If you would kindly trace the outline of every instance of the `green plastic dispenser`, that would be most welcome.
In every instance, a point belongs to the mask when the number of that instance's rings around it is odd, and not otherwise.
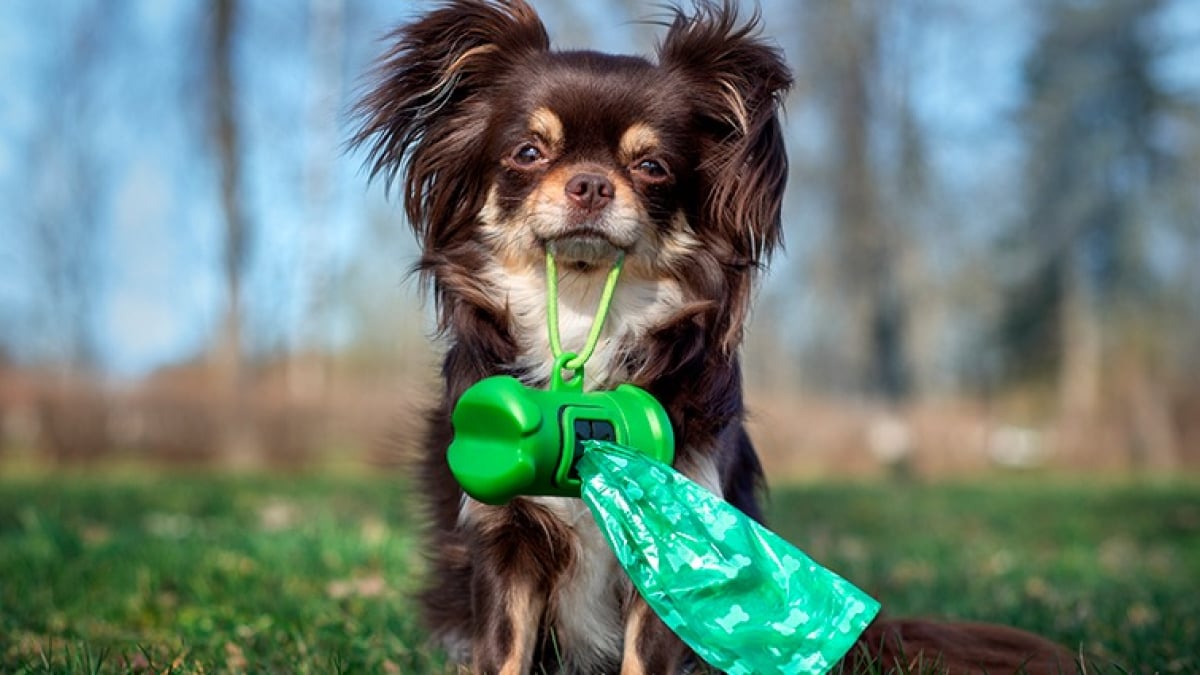
[[[452,413],[454,439],[448,450],[449,469],[469,496],[487,504],[502,505],[519,495],[543,495],[581,497],[581,482],[575,466],[584,450],[584,441],[601,440],[632,447],[658,461],[669,465],[673,460],[674,438],[667,412],[649,393],[633,385],[623,384],[610,391],[584,392],[582,368],[576,369],[567,380],[562,377],[567,363],[577,357],[568,351],[556,358],[549,390],[531,389],[512,376],[493,376],[476,383],[463,394]]]

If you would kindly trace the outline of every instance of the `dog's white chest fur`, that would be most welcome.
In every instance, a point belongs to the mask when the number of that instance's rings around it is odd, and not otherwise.
[[[624,381],[629,375],[620,368],[625,350],[635,349],[638,341],[646,332],[671,316],[682,304],[682,293],[678,283],[669,280],[650,281],[622,278],[617,283],[608,316],[595,352],[585,366],[585,389],[609,388]],[[526,384],[538,384],[548,381],[553,362],[549,339],[545,275],[541,271],[518,273],[493,269],[487,274],[496,287],[507,290],[507,307],[514,324],[512,328],[521,350],[516,366],[525,373]],[[607,270],[589,274],[561,273],[558,285],[558,320],[561,346],[564,350],[578,353],[583,350],[602,295]]]

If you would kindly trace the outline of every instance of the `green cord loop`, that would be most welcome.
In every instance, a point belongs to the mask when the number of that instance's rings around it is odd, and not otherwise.
[[[615,287],[623,266],[625,252],[619,252],[616,260],[607,276],[598,307],[590,331],[583,349],[574,359],[563,362],[564,368],[574,371],[581,370],[595,350],[614,295]],[[557,269],[552,253],[547,249],[546,258],[547,314],[550,346],[553,357],[557,360],[563,355],[558,323],[558,278]]]

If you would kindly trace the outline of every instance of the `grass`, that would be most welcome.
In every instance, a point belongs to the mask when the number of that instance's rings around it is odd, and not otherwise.
[[[244,476],[104,473],[0,478],[0,673],[104,672],[450,672],[438,652],[426,646],[409,599],[422,565],[407,493],[394,475]],[[1195,483],[1065,483],[1006,479],[1000,482],[927,486],[882,484],[805,486],[774,490],[770,513],[776,530],[883,601],[888,612],[997,621],[1027,628],[1092,653],[1116,672],[1200,672],[1200,491]]]

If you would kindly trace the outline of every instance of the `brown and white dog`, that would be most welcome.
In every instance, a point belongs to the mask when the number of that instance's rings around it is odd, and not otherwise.
[[[586,369],[587,387],[604,388],[628,381],[647,389],[665,406],[675,430],[676,468],[757,519],[762,470],[746,432],[738,352],[756,275],[781,241],[780,209],[787,171],[778,107],[792,80],[779,50],[757,35],[756,17],[741,23],[732,4],[700,1],[690,15],[675,9],[654,60],[586,51],[553,51],[539,17],[523,0],[451,0],[390,35],[391,49],[379,62],[372,88],[357,108],[362,125],[354,141],[368,148],[372,173],[402,184],[406,214],[424,246],[419,268],[434,287],[441,332],[447,343],[441,401],[431,415],[418,478],[430,505],[430,580],[422,597],[425,619],[455,660],[480,673],[610,673],[662,675],[686,670],[695,657],[634,592],[580,500],[521,497],[500,508],[466,498],[447,468],[451,409],[465,389],[486,376],[509,373],[536,387],[547,384],[552,361],[546,324],[544,254],[553,249],[560,266],[560,328],[566,349],[583,345],[607,272],[620,252],[626,263],[599,346]]]
[[[363,123],[357,139],[370,147],[372,170],[388,179],[402,178],[407,215],[424,243],[420,268],[432,280],[448,348],[443,368],[445,389],[430,426],[420,478],[432,504],[431,581],[423,602],[429,624],[456,656],[480,672],[671,673],[688,651],[632,591],[581,501],[558,498],[519,499],[504,507],[489,507],[465,497],[448,471],[449,411],[465,389],[487,375],[510,373],[533,385],[546,385],[552,361],[545,316],[544,251],[551,246],[560,265],[560,327],[565,348],[582,346],[606,275],[619,251],[627,260],[601,341],[586,370],[588,387],[601,388],[632,381],[658,397],[670,414],[677,441],[677,468],[756,517],[762,472],[743,426],[742,384],[737,354],[755,273],[780,240],[780,205],[787,171],[777,107],[792,79],[777,49],[755,36],[753,23],[739,24],[731,6],[701,5],[692,17],[676,12],[655,61],[595,52],[552,52],[543,24],[524,1],[453,0],[399,30],[360,109]]]

